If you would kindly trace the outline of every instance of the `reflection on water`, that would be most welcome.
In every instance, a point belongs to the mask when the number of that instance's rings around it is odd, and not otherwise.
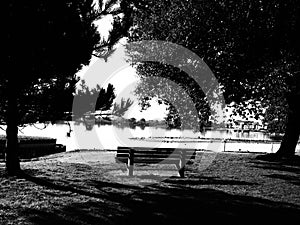
[[[272,143],[268,134],[263,132],[236,132],[228,130],[207,130],[201,133],[190,130],[167,129],[163,128],[147,127],[141,127],[137,126],[133,128],[110,125],[96,125],[91,128],[91,130],[87,130],[84,124],[76,124],[71,121],[70,126],[67,124],[51,124],[46,127],[46,129],[40,130],[32,126],[29,126],[23,129],[19,134],[29,136],[40,136],[56,138],[57,139],[57,143],[66,145],[68,151],[76,149],[115,149],[119,146],[134,146],[157,147],[166,147],[189,148],[203,149],[217,151],[239,151],[262,152],[275,152],[279,149],[280,142]],[[267,143],[246,143],[234,141],[229,141],[224,143],[223,139],[232,139],[261,140],[270,141]],[[43,125],[38,125],[37,123],[36,127],[43,128]],[[297,147],[297,152],[300,152],[299,143]],[[3,135],[6,133],[1,131]],[[217,139],[219,140],[212,141],[212,140]]]

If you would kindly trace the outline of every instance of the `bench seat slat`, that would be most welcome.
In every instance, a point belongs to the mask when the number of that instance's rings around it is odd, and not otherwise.
[[[137,158],[141,157],[148,158],[161,158],[178,157],[178,158],[182,155],[178,152],[170,154],[153,152],[135,152],[134,150],[134,157]],[[188,159],[194,159],[195,157],[195,153],[185,153],[185,158]],[[128,152],[117,153],[116,157],[129,157],[129,152]]]
[[[138,152],[137,154],[135,151],[134,156],[135,157],[151,157],[155,158],[159,157],[160,158],[177,157],[181,156],[181,154],[177,153],[167,154],[155,153],[151,154],[153,153],[142,153]],[[129,153],[117,153],[117,157],[129,157]],[[195,154],[185,154],[185,158],[195,158]]]
[[[144,159],[147,160],[152,159],[154,160],[159,159],[157,160],[170,159],[175,159],[179,160],[181,158],[178,156],[174,156],[164,157],[158,156],[154,157],[150,155],[145,155],[141,156],[135,156],[134,158],[134,162],[138,162],[136,161]],[[128,157],[129,156],[125,156],[121,155],[123,156],[119,156],[115,158],[120,161],[121,160],[126,159],[127,161]],[[185,157],[185,160],[188,161],[192,159],[194,159],[192,155],[191,157]]]
[[[143,153],[144,152],[159,153],[169,154],[177,151],[174,150],[172,151],[165,151],[161,150],[151,149],[145,150],[147,149],[143,150],[138,149],[134,149],[133,148],[134,152],[139,152]],[[117,152],[123,153],[128,152],[131,150],[129,149],[120,149],[122,150],[117,150]]]
[[[162,162],[160,163],[167,164],[175,164],[179,162],[179,159],[177,158],[155,158],[157,159],[153,158],[136,158],[135,160],[134,158],[134,163],[143,163],[156,164]],[[128,158],[116,158],[116,161],[119,162],[126,163],[128,162]]]
[[[176,158],[174,157],[178,158],[182,156],[179,154],[144,154],[134,153],[134,157],[137,158],[141,158],[139,157],[146,158],[168,158],[172,157],[170,158]],[[185,155],[185,157],[186,159],[194,157],[194,155]],[[127,156],[125,155],[120,155],[123,156]]]
[[[162,158],[158,159],[160,158],[155,159],[151,158],[138,158],[134,160],[134,163],[139,163],[156,164],[160,163],[167,164],[175,164],[179,162],[179,159],[173,158],[174,159],[170,158],[164,159],[166,158]]]
[[[117,153],[116,157],[118,158],[119,157],[129,157],[129,153]]]
[[[146,158],[163,158],[174,157],[178,157],[181,155],[177,154],[146,154],[134,153],[134,157],[137,158],[141,158],[139,157]]]

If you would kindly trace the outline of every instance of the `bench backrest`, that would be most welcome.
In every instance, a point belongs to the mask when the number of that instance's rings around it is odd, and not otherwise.
[[[196,158],[195,157],[196,151],[195,149],[189,149],[167,148],[158,148],[136,147],[127,147],[119,146],[117,150],[117,153],[116,157],[117,161],[123,162],[125,163],[127,162],[130,155],[130,153],[134,155],[134,161],[136,162],[153,163],[158,163],[162,161],[168,162],[177,161],[182,157],[184,157],[186,161],[187,160]]]

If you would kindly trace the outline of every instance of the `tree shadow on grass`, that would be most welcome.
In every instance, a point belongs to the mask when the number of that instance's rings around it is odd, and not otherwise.
[[[148,186],[138,186],[115,183],[107,181],[92,180],[88,182],[93,191],[79,190],[71,186],[56,184],[49,179],[33,177],[25,174],[24,178],[37,184],[52,189],[63,191],[68,191],[76,194],[90,197],[88,201],[80,202],[71,202],[65,205],[54,208],[44,209],[25,209],[21,212],[34,224],[128,224],[132,225],[139,224],[193,224],[221,222],[233,224],[237,223],[244,224],[252,223],[256,224],[267,222],[268,224],[282,220],[287,223],[300,220],[300,208],[296,205],[276,202],[254,197],[228,194],[222,191],[200,187],[202,184],[201,179],[189,179],[171,178],[161,183]],[[212,178],[206,177],[206,183],[216,184],[237,185],[254,185],[249,183]]]
[[[186,179],[169,179],[163,182],[165,183],[177,185],[187,185],[191,186],[206,185],[249,185],[257,185],[257,183],[255,183],[243,181],[231,179],[222,179],[218,177],[217,177],[193,176],[195,177],[190,177]]]
[[[279,156],[275,153],[268,153],[270,154],[258,155],[254,160],[266,162],[271,163],[276,163],[282,165],[291,166],[300,167],[300,157],[299,155],[295,155],[288,157],[283,157]]]
[[[300,179],[298,175],[294,175],[280,174],[271,174],[269,175],[265,175],[268,177],[277,179],[281,179],[289,182],[295,185],[296,185],[300,186]]]
[[[277,159],[275,160],[271,158],[266,158],[256,157],[258,158],[252,160],[251,162],[253,167],[261,169],[268,171],[269,174],[264,175],[271,178],[272,178],[284,180],[296,185],[300,185],[299,175],[300,175],[300,156],[296,156],[290,159]]]
[[[299,175],[300,173],[300,167],[296,167],[281,163],[276,162],[272,162],[256,161],[252,161],[253,166],[257,168],[264,169],[272,170],[277,171],[283,172],[294,173]]]

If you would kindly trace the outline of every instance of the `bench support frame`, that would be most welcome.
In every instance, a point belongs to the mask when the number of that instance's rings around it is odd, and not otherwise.
[[[184,178],[185,171],[186,157],[186,151],[182,150],[179,150],[179,156],[177,164],[176,162],[175,164],[181,178]],[[134,154],[134,149],[129,149],[128,154],[127,164],[128,176],[132,177],[133,176],[134,164],[135,155]]]

